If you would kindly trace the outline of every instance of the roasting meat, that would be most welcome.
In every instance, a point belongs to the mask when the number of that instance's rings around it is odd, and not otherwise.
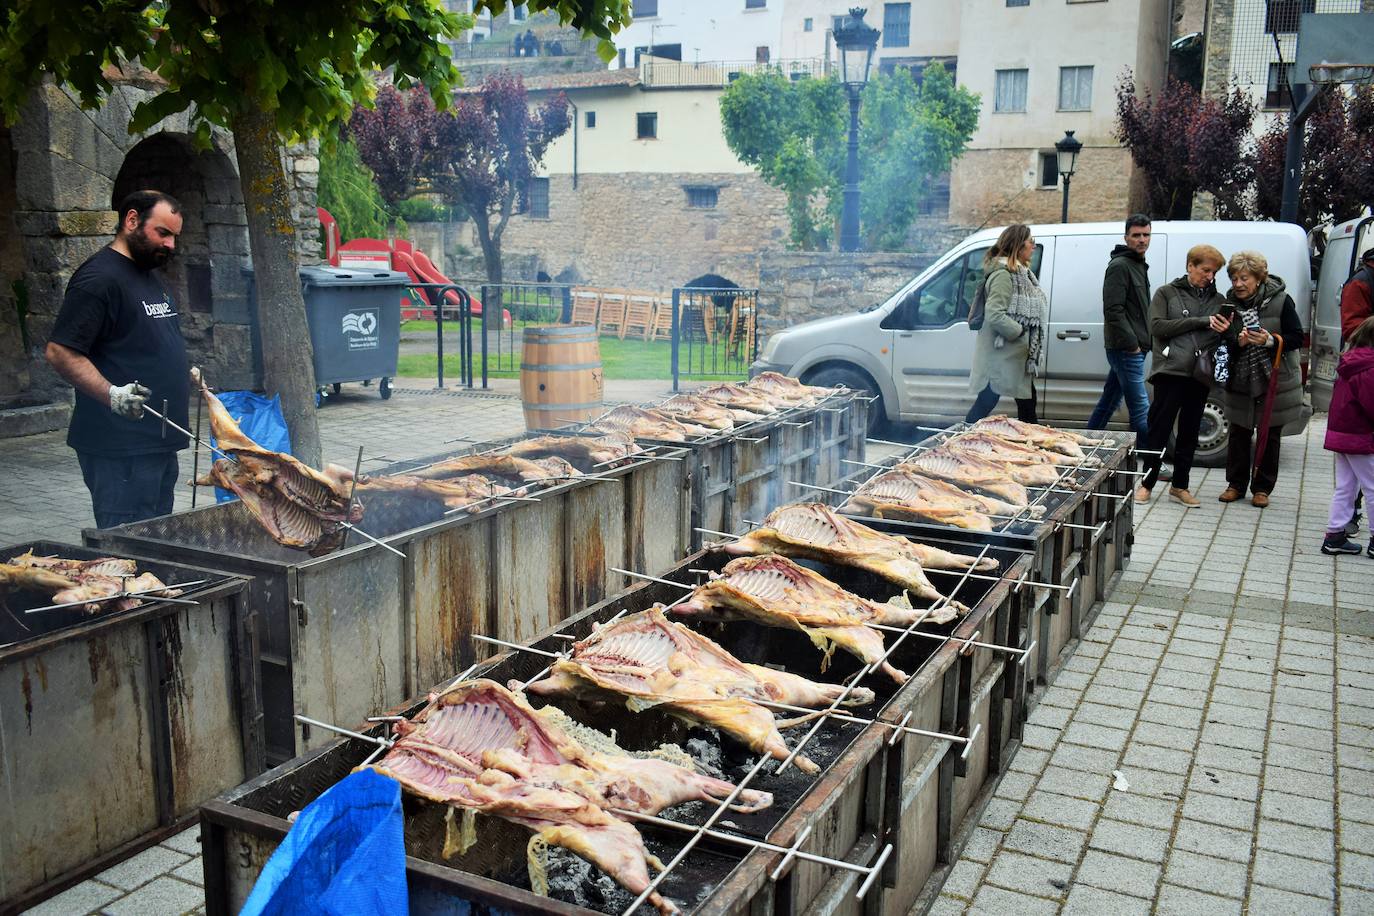
[[[932,450],[945,454],[955,456],[967,462],[981,462],[981,467],[991,474],[999,474],[1013,482],[1026,486],[1050,486],[1060,481],[1061,471],[1053,464],[1032,462],[1020,463],[1009,460],[1004,455],[972,443],[963,443],[957,437]]]
[[[841,512],[885,518],[927,521],[975,530],[991,531],[995,523],[1016,515],[1022,507],[958,487],[946,481],[924,475],[900,465],[892,470],[876,475],[861,486],[841,508]],[[1027,513],[1036,518],[1044,512],[1043,507],[1035,506]]]
[[[372,768],[401,782],[408,791],[433,801],[494,815],[531,828],[544,843],[562,846],[592,862],[636,895],[649,885],[648,864],[662,867],[648,854],[637,831],[614,813],[620,810],[651,815],[689,800],[724,800],[736,787],[665,760],[627,755],[601,736],[603,750],[587,747],[561,726],[557,711],[536,711],[519,695],[489,680],[463,682],[436,696],[412,720],[398,723],[396,744]],[[770,794],[744,789],[732,809],[754,812],[771,804]],[[655,894],[648,899],[664,913],[677,912],[672,903]]]
[[[693,393],[732,410],[740,410],[758,416],[770,414],[789,406],[783,399],[768,392],[731,383],[720,383],[698,389]]]
[[[362,504],[351,498],[352,472],[331,464],[321,473],[289,455],[262,449],[243,433],[218,398],[202,383],[201,391],[209,410],[211,427],[218,449],[232,457],[215,460],[208,475],[195,482],[200,485],[216,485],[235,493],[272,538],[284,546],[305,549],[315,557],[331,552],[343,544],[346,523],[356,524],[363,518]]]
[[[496,497],[508,495],[521,496],[527,491],[523,488],[511,488],[497,481],[479,474],[469,474],[464,476],[440,480],[432,480],[408,475],[378,476],[374,477],[365,475],[358,478],[356,493],[363,495],[383,494],[408,496],[437,501],[449,509],[465,508],[474,513],[492,505]]]
[[[971,431],[958,434],[950,440],[950,444],[963,449],[982,453],[993,459],[1015,464],[1030,465],[1091,466],[1099,465],[1100,461],[1094,457],[1086,456],[1075,458],[1058,452],[1004,439],[991,433]]]
[[[138,573],[135,561],[116,558],[101,558],[87,561],[57,557],[36,556],[30,551],[11,559],[8,564],[0,564],[0,583],[50,594],[53,604],[81,604],[83,612],[92,613],[102,610],[125,611],[142,605],[142,598],[127,593],[147,593],[147,597],[178,597],[183,590],[168,586],[151,572]]]
[[[709,436],[715,431],[704,426],[688,423],[656,410],[627,405],[622,405],[611,410],[592,423],[592,429],[610,433],[622,433],[633,437],[683,442],[690,438]]]
[[[780,398],[792,406],[807,407],[814,406],[816,402],[835,393],[833,389],[804,385],[799,380],[771,371],[764,371],[748,382],[747,387],[764,392],[771,397]]]
[[[810,707],[826,707],[841,696],[843,687],[813,682],[789,673],[739,661],[716,643],[682,625],[668,621],[659,606],[601,627],[591,636],[575,644],[571,658],[555,661],[549,677],[531,685],[529,691],[541,695],[603,696],[608,693],[624,696],[628,707],[636,712],[655,706],[686,721],[708,725],[743,742],[753,750],[783,760],[789,752],[777,728],[796,723],[778,723],[763,703],[771,702]],[[857,688],[849,692],[844,705],[866,705],[874,700],[873,692]],[[808,772],[816,772],[814,764],[799,754],[796,765]]]
[[[536,459],[556,457],[566,460],[583,472],[590,473],[599,467],[619,463],[630,459],[643,451],[630,436],[620,433],[609,433],[596,438],[581,436],[560,436],[546,435],[520,441],[506,449],[507,454],[521,458]]]
[[[808,636],[826,655],[821,665],[824,670],[835,645],[869,664],[875,664],[900,683],[908,677],[885,661],[883,635],[868,624],[904,626],[917,622],[922,615],[908,604],[881,604],[850,593],[829,580],[778,555],[765,555],[739,558],[726,565],[720,576],[697,588],[690,599],[674,608],[674,613],[726,618],[742,617],[764,625],[799,630]],[[948,619],[964,606],[955,604]]]
[[[1038,424],[1028,423],[995,414],[979,421],[970,427],[970,431],[987,432],[1009,441],[1019,442],[1039,448],[1056,452],[1077,459],[1086,458],[1081,446],[1090,447],[1109,444],[1111,440],[1090,438],[1082,435]]]
[[[442,461],[416,470],[407,476],[425,479],[444,480],[475,474],[490,478],[502,478],[509,485],[581,476],[581,472],[569,462],[556,456],[551,456],[532,460],[499,453],[465,455]]]
[[[1029,497],[1024,485],[1013,477],[1013,466],[990,460],[980,455],[943,445],[917,454],[900,463],[896,468],[910,471],[949,482],[962,489],[980,492],[1020,507],[1029,505]]]
[[[867,570],[900,586],[915,596],[939,604],[927,620],[933,623],[949,622],[968,609],[961,604],[949,601],[930,583],[922,567],[922,556],[930,557],[938,563],[959,562],[957,555],[880,533],[859,523],[841,516],[822,504],[809,503],[784,506],[769,514],[760,527],[723,548],[729,553],[758,555],[774,553],[793,558],[808,559]],[[963,558],[965,565],[973,564],[976,569],[996,569],[996,560]]]
[[[683,423],[689,423],[717,430],[728,430],[734,426],[735,420],[730,410],[707,399],[690,394],[679,394],[658,405],[654,409],[658,412],[671,416]],[[756,415],[751,415],[751,419],[757,419]]]

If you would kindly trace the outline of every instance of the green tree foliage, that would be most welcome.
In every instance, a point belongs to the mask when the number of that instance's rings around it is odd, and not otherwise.
[[[842,203],[849,109],[844,87],[833,78],[792,81],[775,68],[740,76],[722,94],[720,105],[726,141],[739,160],[758,169],[763,180],[786,193],[793,247],[823,250],[834,240]],[[861,108],[862,220],[870,247],[900,248],[906,233],[930,180],[945,172],[965,147],[977,124],[980,96],[958,87],[942,66],[928,67],[920,84],[906,70],[874,78],[865,89]]]
[[[879,77],[865,88],[861,108],[860,153],[864,171],[861,180],[861,220],[868,247],[896,251],[905,245],[906,233],[931,182],[947,171],[954,159],[962,153],[977,126],[980,109],[980,95],[957,86],[941,63],[926,68],[919,84],[909,70],[899,68],[890,76]]]
[[[322,151],[318,190],[318,205],[327,210],[335,217],[343,240],[368,237],[373,238],[386,238],[391,215],[378,188],[372,171],[362,162],[356,146],[348,140],[341,140]]]
[[[283,165],[283,140],[334,135],[358,102],[372,99],[372,73],[389,69],[397,86],[425,85],[438,105],[446,106],[459,77],[444,42],[472,25],[472,17],[447,12],[441,0],[295,0],[289,5],[265,0],[9,0],[0,11],[0,113],[12,123],[32,87],[48,76],[73,87],[86,107],[99,107],[112,87],[107,66],[137,61],[160,76],[163,88],[132,112],[130,131],[145,131],[170,114],[191,110],[202,138],[214,123],[233,130],[263,321],[264,365],[268,387],[280,392],[296,455],[313,464],[320,463],[318,427],[314,412],[310,344],[297,274],[299,265],[289,190]],[[601,54],[614,53],[608,38],[630,20],[629,0],[528,0],[529,10],[548,10],[601,40]],[[474,0],[474,11],[502,12],[506,0]]]

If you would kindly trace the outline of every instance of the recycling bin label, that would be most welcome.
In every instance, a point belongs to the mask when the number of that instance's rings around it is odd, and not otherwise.
[[[343,315],[341,323],[341,332],[350,351],[379,349],[380,344],[378,331],[379,318],[377,309],[355,309],[347,312]]]

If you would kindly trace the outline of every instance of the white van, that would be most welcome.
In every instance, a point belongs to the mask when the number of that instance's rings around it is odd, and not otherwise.
[[[969,305],[982,279],[983,257],[1001,232],[1001,227],[981,230],[958,244],[882,303],[849,313],[800,324],[770,336],[750,374],[773,369],[815,384],[846,384],[880,396],[871,415],[877,420],[925,422],[941,426],[963,419],[974,398],[968,389],[975,337],[966,324]],[[1042,419],[1067,426],[1083,426],[1098,400],[1108,369],[1102,342],[1102,278],[1113,248],[1124,241],[1124,221],[1109,223],[1080,223],[1031,226],[1036,245],[1032,266],[1048,296],[1050,309],[1045,360],[1037,386]],[[1306,235],[1297,225],[1266,222],[1155,221],[1147,261],[1155,288],[1183,275],[1187,250],[1200,243],[1215,245],[1227,257],[1239,250],[1257,250],[1267,257],[1271,273],[1283,279],[1305,323],[1309,316],[1312,282]],[[1203,422],[1197,459],[1200,464],[1218,464],[1223,461],[1227,427],[1218,401],[1210,401]],[[1307,410],[1302,424],[1290,424],[1291,435],[1305,429]],[[1223,292],[1230,283],[1223,270],[1217,277]],[[1116,420],[1125,425],[1124,404]],[[1008,399],[1000,409],[1015,413]]]
[[[1311,395],[1314,409],[1325,410],[1329,408],[1341,346],[1340,294],[1345,283],[1359,265],[1357,259],[1361,253],[1374,245],[1374,216],[1365,216],[1345,221],[1331,227],[1322,260],[1316,290],[1315,318],[1312,331],[1311,376]]]

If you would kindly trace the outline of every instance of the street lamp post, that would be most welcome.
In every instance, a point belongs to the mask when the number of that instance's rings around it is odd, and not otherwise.
[[[1280,222],[1298,223],[1298,201],[1302,167],[1305,125],[1324,89],[1329,86],[1369,82],[1374,75],[1374,66],[1364,64],[1323,62],[1309,67],[1308,76],[1312,85],[1304,83],[1291,84],[1292,113],[1289,120],[1282,188]]]
[[[834,32],[834,38],[841,56],[841,76],[848,93],[850,116],[846,170],[840,237],[840,250],[847,252],[857,251],[860,246],[859,204],[860,200],[858,151],[860,94],[868,79],[872,59],[880,32],[863,21],[866,10],[851,7],[848,18]]]
[[[1071,179],[1076,169],[1076,159],[1083,145],[1074,135],[1075,131],[1069,130],[1062,139],[1055,144],[1058,170],[1063,180],[1063,190],[1061,223],[1068,223],[1070,185]]]

